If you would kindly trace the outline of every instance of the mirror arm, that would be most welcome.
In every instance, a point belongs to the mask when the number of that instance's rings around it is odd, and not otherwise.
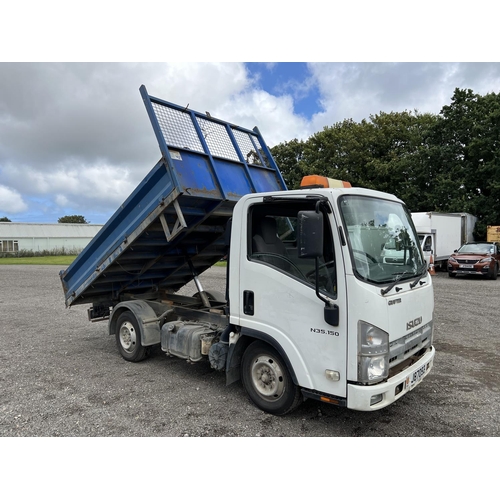
[[[330,305],[329,301],[320,295],[319,290],[319,258],[315,256],[315,288],[316,296],[321,300],[328,306]]]
[[[333,326],[338,326],[339,322],[339,307],[335,304],[332,305],[329,301],[320,295],[319,290],[319,259],[317,256],[315,259],[315,287],[316,295],[319,299],[325,303],[324,312],[324,318],[325,322]]]

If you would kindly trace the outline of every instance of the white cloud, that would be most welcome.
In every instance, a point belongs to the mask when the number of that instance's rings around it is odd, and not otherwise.
[[[69,202],[66,196],[61,194],[57,194],[55,197],[55,202],[58,206],[63,207],[65,207],[69,205]]]
[[[219,105],[216,111],[216,116],[246,128],[251,129],[257,126],[269,147],[288,140],[299,137],[304,138],[310,134],[310,125],[307,120],[300,116],[294,114],[292,97],[288,95],[274,96],[265,91],[252,89],[247,92],[235,95],[229,100]]]
[[[28,209],[27,205],[24,201],[20,193],[6,186],[0,185],[0,212],[11,214],[16,214],[24,211]]]
[[[66,214],[70,212],[76,212],[86,214],[103,212],[109,215],[114,212],[133,190],[143,177],[141,174],[132,176],[128,170],[123,167],[104,164],[84,165],[71,163],[68,165],[60,166],[48,172],[36,170],[32,167],[26,166],[15,169],[9,168],[4,170],[4,178],[8,180],[10,185],[23,192],[31,199],[36,200],[37,209],[40,209],[39,200],[45,200],[46,209],[41,208],[48,216],[62,210]],[[93,219],[96,222],[105,222],[97,219],[94,214]],[[57,219],[56,215],[51,215],[52,219]]]
[[[388,112],[413,111],[439,113],[442,107],[449,104],[456,88],[469,88],[481,95],[490,92],[497,92],[500,87],[500,63],[317,63],[310,63],[309,67],[320,91],[323,110],[313,117],[312,127],[316,132],[326,126],[351,118],[356,121],[360,121],[380,112]]]
[[[254,88],[256,81],[252,80],[243,64],[202,63],[130,64],[62,64],[8,65],[8,79],[0,87],[0,120],[0,181],[37,200],[47,199],[45,212],[61,209],[83,213],[89,210],[112,212],[118,207],[159,159],[160,152],[138,90],[143,82],[151,95],[201,111],[210,111],[212,115],[251,129],[257,124],[269,146],[296,137],[306,137],[310,131],[307,121],[293,113],[293,98],[289,95],[275,96]]]
[[[42,63],[30,64],[0,63],[2,78],[0,82],[0,164],[30,164],[41,170],[48,170],[58,163],[76,158],[85,163],[100,161],[142,168],[146,161],[150,169],[159,157],[159,150],[138,88],[144,83],[151,95],[201,111],[214,109],[217,104],[246,89],[250,84],[244,64],[202,63],[197,64],[177,63],[110,63]]]

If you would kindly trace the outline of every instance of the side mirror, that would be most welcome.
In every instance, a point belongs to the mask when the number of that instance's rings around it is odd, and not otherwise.
[[[323,255],[323,213],[314,211],[298,211],[297,244],[299,258],[316,258]]]

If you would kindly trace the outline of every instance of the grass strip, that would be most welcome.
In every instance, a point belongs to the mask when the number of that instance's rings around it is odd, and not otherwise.
[[[77,256],[65,255],[60,256],[50,256],[28,257],[8,257],[0,258],[0,265],[50,265],[69,266],[74,260]],[[226,267],[227,263],[224,261],[220,261],[215,264],[215,266],[220,267]]]
[[[77,256],[67,255],[63,255],[61,256],[50,256],[28,257],[8,257],[0,258],[0,265],[52,265],[67,266],[71,264]]]

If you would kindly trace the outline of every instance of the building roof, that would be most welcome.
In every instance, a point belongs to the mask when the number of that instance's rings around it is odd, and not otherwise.
[[[70,237],[81,238],[93,238],[103,226],[98,224],[66,223],[44,224],[26,223],[0,222],[0,239],[40,238],[66,238]]]

